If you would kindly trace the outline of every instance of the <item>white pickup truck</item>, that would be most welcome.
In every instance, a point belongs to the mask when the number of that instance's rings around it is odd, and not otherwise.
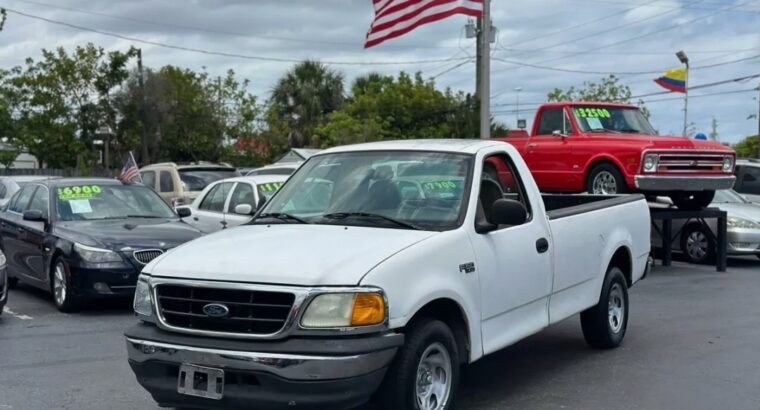
[[[579,312],[584,336],[591,347],[614,348],[623,341],[628,317],[628,288],[647,273],[650,248],[649,211],[643,196],[541,195],[523,160],[512,146],[498,141],[459,140],[428,140],[372,143],[328,149],[308,159],[247,225],[202,237],[177,248],[146,265],[139,279],[133,306],[141,322],[125,331],[129,362],[139,382],[160,405],[187,408],[348,409],[375,398],[383,409],[442,410],[452,408],[462,364],[471,363]]]

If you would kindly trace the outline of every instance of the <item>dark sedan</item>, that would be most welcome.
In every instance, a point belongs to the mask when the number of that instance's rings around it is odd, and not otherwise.
[[[0,214],[0,246],[7,259],[7,271],[11,287],[19,280],[51,292],[56,305],[62,311],[73,311],[84,298],[133,294],[138,274],[144,266],[166,251],[201,235],[198,230],[182,222],[174,211],[150,188],[140,185],[125,185],[115,180],[90,178],[84,179],[67,178],[29,183],[15,194]]]

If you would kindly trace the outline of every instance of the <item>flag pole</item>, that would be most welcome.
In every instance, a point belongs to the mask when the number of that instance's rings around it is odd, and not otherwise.
[[[490,139],[490,45],[491,33],[490,0],[483,0],[482,27],[481,55],[481,65],[478,69],[481,77],[479,95],[480,93],[480,139]]]
[[[684,122],[683,135],[687,137],[688,127],[688,94],[689,72],[689,63],[687,59],[685,62],[686,74],[685,78],[684,99]]]

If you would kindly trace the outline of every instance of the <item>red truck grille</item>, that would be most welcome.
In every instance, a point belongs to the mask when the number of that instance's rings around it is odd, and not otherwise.
[[[723,161],[726,155],[716,154],[692,154],[670,153],[659,154],[657,172],[723,172]]]

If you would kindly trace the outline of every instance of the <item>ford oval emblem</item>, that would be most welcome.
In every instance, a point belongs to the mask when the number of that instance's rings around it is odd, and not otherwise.
[[[211,303],[206,305],[202,307],[203,312],[208,316],[214,318],[221,318],[227,316],[229,313],[229,308],[222,304],[215,303]]]

